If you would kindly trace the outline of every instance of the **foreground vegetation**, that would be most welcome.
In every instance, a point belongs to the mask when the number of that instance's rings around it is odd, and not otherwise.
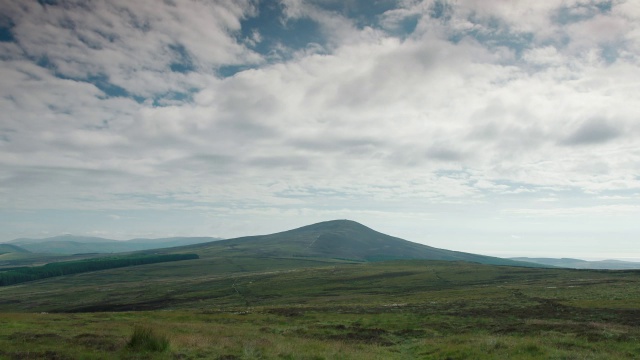
[[[460,262],[418,261],[400,261],[360,264],[333,264],[305,260],[306,268],[300,268],[299,259],[238,259],[217,266],[202,259],[179,263],[154,264],[60,277],[0,289],[0,353],[0,359],[30,358],[85,359],[132,358],[186,359],[191,358],[232,359],[521,359],[640,359],[640,273],[635,271],[597,271],[503,267]],[[263,270],[262,260],[280,270]]]
[[[278,308],[257,308],[249,311],[184,311],[60,314],[0,314],[0,358],[99,359],[136,358],[182,359],[189,358],[227,359],[494,359],[630,359],[640,357],[639,333],[637,328],[623,324],[536,318],[526,319],[518,318],[468,317],[447,313],[395,309],[377,312],[339,309],[297,309],[293,312]],[[154,330],[148,334],[140,334],[140,327]],[[144,345],[144,337],[151,338],[151,345]]]

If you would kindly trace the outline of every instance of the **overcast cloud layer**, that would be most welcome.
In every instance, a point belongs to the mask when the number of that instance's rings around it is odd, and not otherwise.
[[[39,237],[70,233],[122,238],[182,235],[235,236],[274,232],[322,220],[349,218],[389,234],[439,247],[495,255],[640,258],[637,243],[640,227],[640,3],[630,0],[468,1],[377,1],[299,0],[265,1],[51,0],[29,1],[0,0],[0,241],[24,236]]]

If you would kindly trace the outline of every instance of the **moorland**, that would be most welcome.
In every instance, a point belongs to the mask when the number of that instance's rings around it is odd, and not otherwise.
[[[574,270],[434,248],[379,233],[352,221],[324,222],[276,234],[215,241],[185,246],[140,251],[117,256],[136,257],[189,254],[184,260],[143,264],[62,275],[0,287],[0,358],[5,359],[450,359],[640,359],[640,270]],[[6,259],[0,274],[17,265]],[[33,256],[33,266],[42,266],[42,256]],[[28,256],[21,255],[19,267],[25,266]],[[88,258],[105,256],[96,253]]]

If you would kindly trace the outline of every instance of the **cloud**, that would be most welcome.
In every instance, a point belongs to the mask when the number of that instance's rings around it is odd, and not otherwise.
[[[191,1],[166,2],[140,1],[134,3],[117,1],[101,1],[88,4],[69,0],[62,5],[33,2],[7,4],[4,8],[16,25],[11,29],[25,57],[33,59],[60,76],[75,79],[86,80],[96,76],[104,76],[108,83],[126,90],[129,94],[150,97],[176,89],[185,90],[203,85],[197,76],[190,76],[191,71],[213,75],[220,66],[261,62],[261,57],[236,41],[232,33],[240,30],[240,18],[251,15],[255,10],[249,1],[204,3]]]
[[[562,206],[570,198],[640,188],[637,119],[640,35],[640,18],[631,2],[548,1],[479,1],[449,2],[421,1],[390,3],[315,1],[286,1],[272,5],[250,1],[145,1],[68,1],[46,6],[34,1],[5,3],[2,9],[12,26],[0,25],[9,35],[0,39],[0,189],[6,209],[108,209],[109,214],[136,209],[213,211],[218,215],[231,208],[236,215],[266,208],[286,212],[296,207],[314,209],[318,217],[346,210],[446,214],[458,205],[486,203],[506,207],[515,198],[536,205],[539,194],[552,192]]]
[[[462,160],[465,156],[463,153],[457,150],[447,147],[437,145],[427,150],[427,156],[434,159],[438,160],[447,161],[457,161]]]
[[[612,125],[607,121],[600,119],[592,119],[582,123],[576,130],[562,141],[563,144],[568,145],[586,145],[603,143],[614,139],[622,134],[622,129]]]

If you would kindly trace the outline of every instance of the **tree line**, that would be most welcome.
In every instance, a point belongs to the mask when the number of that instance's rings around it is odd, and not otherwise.
[[[165,255],[150,255],[107,257],[74,261],[50,263],[42,266],[15,268],[8,271],[4,271],[0,272],[0,286],[5,286],[52,277],[116,268],[156,263],[196,259],[200,257],[196,254],[169,254]]]

